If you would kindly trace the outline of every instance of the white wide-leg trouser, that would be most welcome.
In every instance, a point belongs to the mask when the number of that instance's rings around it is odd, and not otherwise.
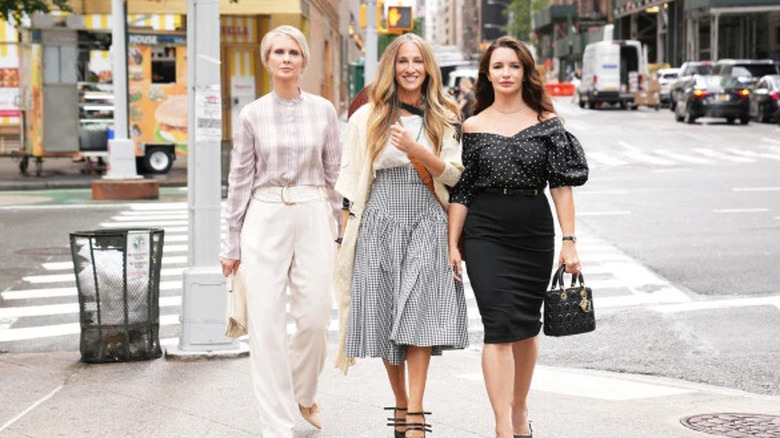
[[[332,280],[336,246],[335,241],[335,222],[323,187],[299,186],[282,189],[270,187],[255,190],[244,221],[241,236],[241,271],[247,291],[249,347],[254,391],[258,400],[263,438],[291,437],[299,405],[308,407],[314,404],[318,385],[318,379],[324,365],[328,329],[332,305]],[[290,291],[289,313],[295,325],[295,330],[288,343],[287,328],[287,287]]]

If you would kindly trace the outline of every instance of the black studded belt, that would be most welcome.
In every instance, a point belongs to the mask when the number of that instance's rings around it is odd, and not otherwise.
[[[538,189],[512,188],[484,188],[482,192],[494,194],[499,194],[509,196],[537,196],[541,191]]]

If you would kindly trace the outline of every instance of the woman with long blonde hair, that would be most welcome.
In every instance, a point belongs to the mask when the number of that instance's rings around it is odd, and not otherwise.
[[[377,79],[370,86],[368,103],[353,114],[348,123],[340,174],[335,189],[346,198],[343,241],[337,261],[337,293],[342,319],[342,350],[337,365],[345,369],[358,357],[382,357],[395,399],[389,425],[394,426],[396,437],[423,437],[431,428],[422,405],[430,357],[448,349],[461,349],[467,345],[467,317],[462,285],[454,281],[449,265],[446,206],[448,202],[448,187],[456,184],[462,171],[459,143],[454,125],[459,121],[457,105],[443,94],[439,69],[429,46],[417,35],[405,34],[395,39],[386,49],[379,63]]]

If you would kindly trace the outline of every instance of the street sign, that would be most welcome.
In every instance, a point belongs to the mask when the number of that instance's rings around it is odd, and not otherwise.
[[[400,33],[410,31],[414,28],[414,21],[412,7],[410,6],[392,6],[387,9],[387,28],[390,33]]]

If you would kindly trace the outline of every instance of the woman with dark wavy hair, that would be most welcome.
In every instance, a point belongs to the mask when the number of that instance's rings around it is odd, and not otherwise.
[[[565,264],[568,273],[579,273],[580,262],[576,248],[574,205],[572,187],[584,184],[589,176],[583,149],[575,137],[565,130],[553,107],[530,53],[523,43],[511,37],[502,37],[492,43],[480,60],[474,115],[463,123],[463,162],[465,169],[459,182],[450,192],[449,219],[449,244],[450,262],[457,280],[462,276],[462,258],[466,261],[469,276],[484,325],[483,372],[488,395],[494,412],[496,438],[530,438],[532,434],[528,415],[527,398],[538,353],[537,336],[541,327],[541,304],[553,266],[555,229],[550,206],[544,192],[547,185],[555,206],[563,240],[557,265]],[[465,255],[458,250],[457,243],[463,233]]]

